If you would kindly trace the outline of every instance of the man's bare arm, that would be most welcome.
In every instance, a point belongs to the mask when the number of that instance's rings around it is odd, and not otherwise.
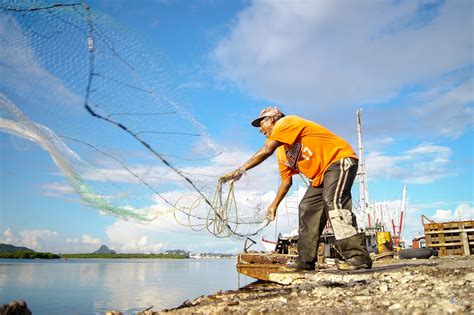
[[[274,200],[267,210],[268,214],[269,221],[273,221],[276,215],[277,209],[279,205],[290,189],[292,185],[292,177],[289,177],[281,182],[276,196]]]
[[[276,149],[282,144],[275,140],[267,140],[263,146],[252,156],[249,159],[249,160],[236,170],[221,178],[226,181],[228,180],[232,180],[236,181],[240,179],[244,172],[260,164],[273,154]]]
[[[275,140],[267,140],[263,146],[251,157],[249,159],[241,168],[244,172],[260,164],[273,154],[276,149],[281,145],[281,143]]]

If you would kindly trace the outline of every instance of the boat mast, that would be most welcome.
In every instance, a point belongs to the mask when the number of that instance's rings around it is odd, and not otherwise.
[[[363,218],[367,218],[368,222],[368,227],[371,227],[371,220],[370,215],[368,209],[369,204],[367,179],[365,169],[365,163],[363,153],[362,135],[361,120],[361,108],[357,112],[357,121],[358,143],[358,154],[359,160],[358,171],[357,176],[358,174],[359,188],[359,202]]]
[[[400,214],[398,211],[398,205],[395,215],[395,219],[392,219],[392,224],[394,239],[394,246],[396,247],[400,247],[402,242],[403,224],[403,220],[406,209],[406,200],[407,188],[406,183],[403,188],[401,207]],[[396,225],[395,221],[397,218],[399,213],[399,215],[400,215],[398,223],[398,225]]]
[[[398,234],[399,240],[399,245],[402,241],[403,224],[403,220],[404,214],[406,210],[406,199],[407,189],[407,185],[405,184],[403,188],[402,201],[401,211],[400,215],[399,230]]]

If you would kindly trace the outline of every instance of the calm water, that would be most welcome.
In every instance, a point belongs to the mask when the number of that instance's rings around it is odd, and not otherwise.
[[[191,300],[201,295],[211,294],[221,290],[237,289],[239,285],[239,278],[235,267],[236,259],[228,259],[175,260],[169,259],[125,259],[121,260],[99,259],[38,260],[12,260],[0,259],[0,304],[19,299],[25,300],[33,314],[102,314],[108,310],[119,310],[126,313],[135,313],[153,305],[153,311],[177,306],[187,299]],[[241,275],[240,287],[254,281]]]

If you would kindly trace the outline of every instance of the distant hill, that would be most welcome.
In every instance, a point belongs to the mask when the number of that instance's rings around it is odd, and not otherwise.
[[[26,247],[20,247],[8,244],[6,244],[0,243],[0,253],[10,253],[19,251],[30,252],[36,252]]]
[[[190,256],[190,252],[185,250],[177,249],[173,250],[169,250],[164,252],[163,254],[172,255],[176,255],[183,256],[187,258],[191,257]]]
[[[113,250],[111,250],[105,245],[101,245],[99,249],[93,252],[92,254],[115,254],[117,253]]]

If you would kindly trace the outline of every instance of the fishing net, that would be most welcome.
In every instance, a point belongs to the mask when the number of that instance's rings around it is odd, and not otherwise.
[[[166,59],[157,49],[145,45],[136,34],[82,3],[67,2],[56,4],[40,1],[3,1],[0,6],[0,113],[0,130],[17,138],[35,142],[48,152],[55,163],[85,204],[118,218],[146,223],[157,219],[160,215],[173,213],[178,223],[188,226],[195,230],[206,230],[219,237],[243,237],[257,234],[267,225],[265,208],[257,205],[261,197],[256,191],[250,204],[245,202],[249,197],[236,196],[232,182],[218,181],[219,177],[236,166],[223,164],[221,155],[227,153],[213,142],[202,125],[187,111],[175,84],[167,72]]]

